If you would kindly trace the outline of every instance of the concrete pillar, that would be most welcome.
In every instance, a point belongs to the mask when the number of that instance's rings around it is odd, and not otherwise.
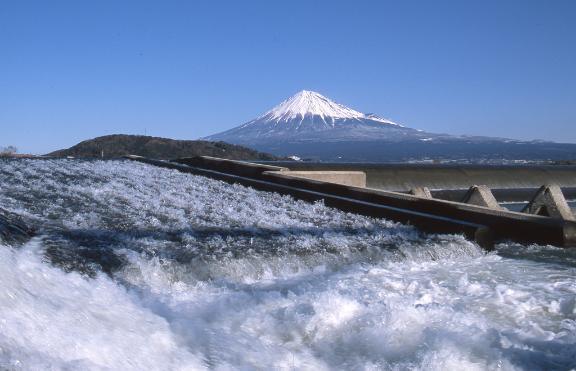
[[[489,187],[485,185],[473,185],[468,191],[464,197],[462,201],[463,203],[486,207],[494,209],[502,209],[493,195]]]
[[[415,187],[410,190],[409,194],[416,196],[425,198],[429,198],[429,199],[433,198],[431,193],[429,189],[426,187]]]
[[[559,186],[555,184],[542,186],[530,202],[522,211],[522,212],[530,214],[542,215],[565,220],[576,220]]]

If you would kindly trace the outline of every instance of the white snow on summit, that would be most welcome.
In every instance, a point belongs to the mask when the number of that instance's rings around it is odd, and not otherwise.
[[[364,114],[334,102],[318,93],[311,91],[303,90],[284,101],[260,117],[280,121],[286,121],[307,115],[315,115],[323,117],[346,118],[354,119],[364,117]]]
[[[256,120],[265,119],[270,121],[285,122],[307,116],[320,116],[323,120],[330,119],[369,119],[389,124],[399,125],[398,124],[374,115],[367,115],[335,102],[317,92],[302,90],[262,115]]]
[[[371,113],[364,115],[364,118],[369,119],[374,121],[378,121],[383,123],[395,125],[402,127],[404,127],[404,126],[381,117],[375,114]]]
[[[380,140],[393,141],[410,139],[418,139],[423,135],[415,130],[398,124],[373,114],[366,114],[337,103],[326,97],[316,92],[304,90],[299,92],[257,118],[229,130],[209,136],[206,140],[216,140],[252,146],[256,143],[281,143],[287,141],[299,142],[368,141]]]

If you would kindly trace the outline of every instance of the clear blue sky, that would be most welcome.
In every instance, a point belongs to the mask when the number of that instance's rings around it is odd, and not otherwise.
[[[23,152],[42,153],[72,145],[84,139],[114,133],[146,134],[183,139],[199,138],[246,122],[301,89],[314,90],[360,111],[376,113],[411,127],[437,132],[576,142],[576,0],[410,1],[168,1],[88,0],[52,1],[1,0],[0,11],[0,145],[15,145]]]

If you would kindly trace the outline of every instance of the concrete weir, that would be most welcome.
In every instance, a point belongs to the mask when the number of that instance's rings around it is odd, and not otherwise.
[[[532,214],[543,215],[568,220],[576,220],[568,205],[559,186],[555,185],[543,185],[538,191],[533,198],[524,209],[523,212]]]
[[[464,197],[462,201],[464,203],[482,206],[494,209],[501,209],[496,199],[493,195],[491,191],[487,186],[483,185],[479,186],[475,185],[469,188],[467,193]]]
[[[470,190],[469,199],[474,200],[472,204],[435,199],[424,190],[417,190],[410,194],[372,189],[363,187],[361,175],[356,171],[349,172],[350,178],[346,180],[346,171],[332,174],[325,171],[321,174],[303,174],[302,170],[294,174],[287,168],[275,166],[207,157],[199,157],[180,159],[173,162],[149,159],[137,156],[127,156],[128,159],[233,183],[237,183],[257,189],[285,194],[308,201],[323,200],[326,205],[346,211],[374,217],[381,217],[415,226],[425,232],[462,234],[486,248],[491,248],[495,241],[510,240],[525,243],[549,244],[565,247],[576,247],[576,221],[548,216],[514,212],[499,208],[489,208],[492,201],[485,190]],[[488,206],[480,206],[473,203],[486,202]]]
[[[520,164],[498,165],[463,164],[380,164],[294,162],[275,162],[274,165],[286,167],[293,171],[327,171],[334,170],[345,171],[349,170],[362,171],[366,173],[366,187],[388,191],[414,194],[412,190],[427,188],[433,197],[453,201],[461,201],[466,194],[470,186],[477,184],[488,186],[498,202],[522,202],[530,200],[543,184],[555,184],[560,186],[565,197],[571,199],[576,199],[576,165],[524,165]]]

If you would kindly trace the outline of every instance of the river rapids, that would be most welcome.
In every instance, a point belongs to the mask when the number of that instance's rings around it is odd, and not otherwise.
[[[311,204],[288,197],[138,163],[123,161],[43,160],[0,160],[0,209],[17,216],[35,232],[25,241],[0,240],[0,369],[49,370],[206,370],[413,370],[503,370],[576,369],[576,251],[549,246],[498,245],[495,251],[486,252],[458,235],[425,235],[412,227],[338,211],[317,203]]]

